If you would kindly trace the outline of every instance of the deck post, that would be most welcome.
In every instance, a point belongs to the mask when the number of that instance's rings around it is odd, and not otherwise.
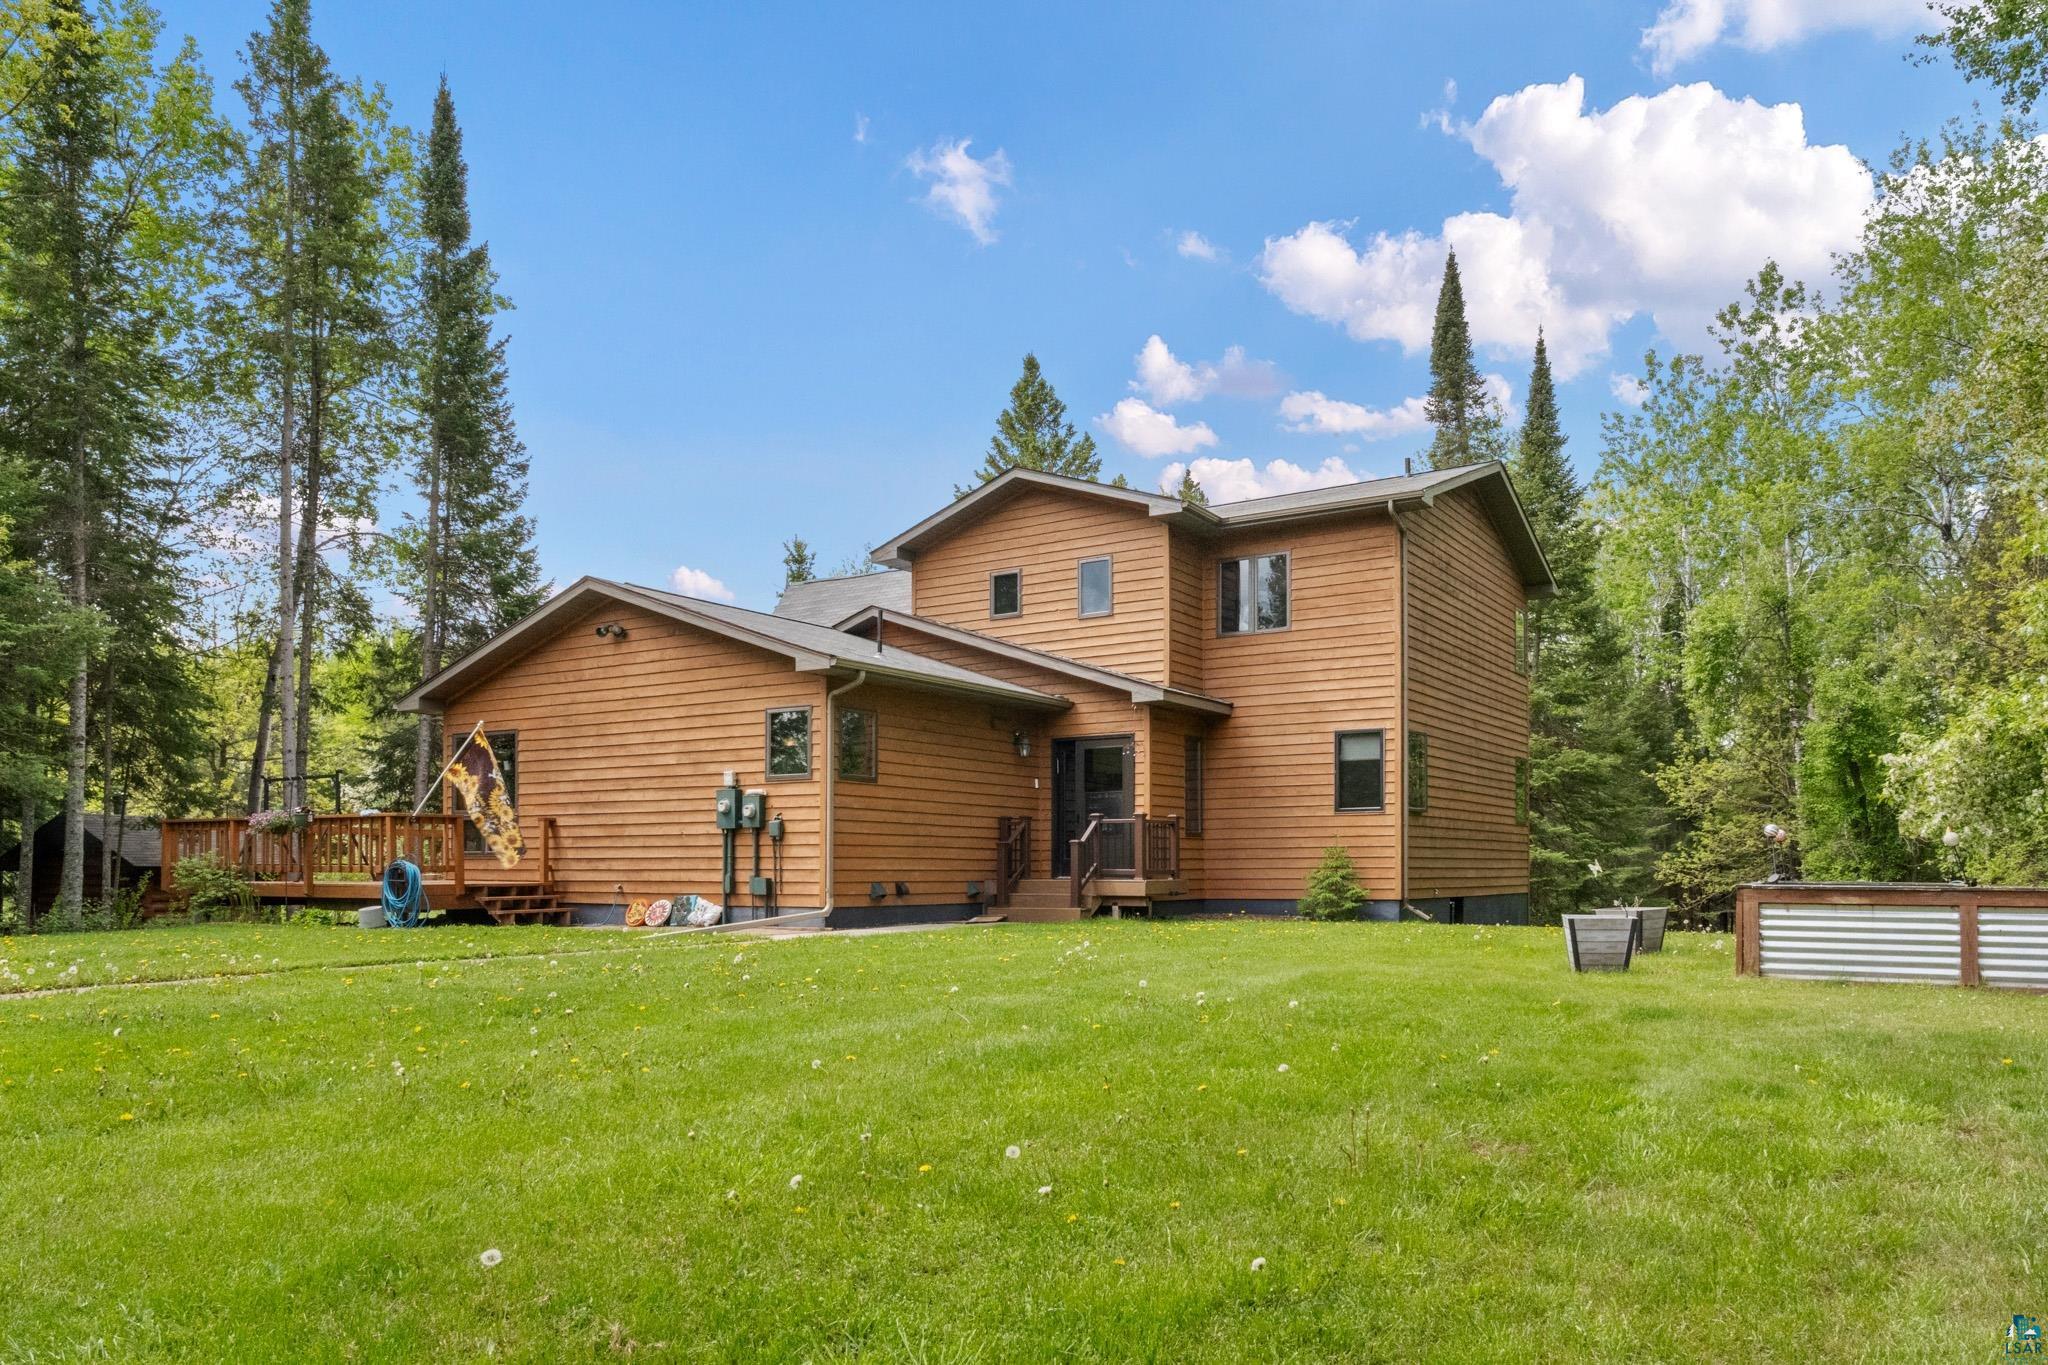
[[[170,822],[166,820],[160,823],[160,868],[159,891],[169,894],[174,883],[175,859],[175,839]],[[30,896],[23,898],[26,905],[32,896],[32,890]],[[32,837],[32,830],[28,837]]]
[[[1760,949],[1760,890],[1752,885],[1737,888],[1735,912],[1735,938],[1736,942],[1735,965],[1738,975],[1756,976],[1761,974]]]
[[[1960,984],[1966,987],[1976,987],[1982,985],[1979,946],[1979,900],[1974,896],[1960,898],[1957,906],[1958,920]]]
[[[382,842],[380,851],[381,855],[376,870],[381,879],[383,869],[396,858],[395,831],[395,817],[389,812],[384,812],[382,819]]]
[[[453,864],[452,871],[455,898],[466,896],[466,852],[463,845],[460,817],[452,819],[443,815],[444,825],[443,829],[445,854]]]
[[[310,902],[314,898],[315,882],[315,864],[313,852],[312,830],[310,826],[306,830],[294,832],[293,842],[300,856],[304,899]]]

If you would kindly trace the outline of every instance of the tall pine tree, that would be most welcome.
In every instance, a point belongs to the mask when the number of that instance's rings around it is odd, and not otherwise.
[[[1558,589],[1554,597],[1533,599],[1526,610],[1523,664],[1530,676],[1531,750],[1529,793],[1532,911],[1540,919],[1646,892],[1650,887],[1651,843],[1662,808],[1647,774],[1653,765],[1648,734],[1658,728],[1643,706],[1647,696],[1632,682],[1620,632],[1596,595],[1592,573],[1599,545],[1583,506],[1584,491],[1568,461],[1546,344],[1539,330],[1528,388],[1527,410],[1511,471],[1526,515],[1548,559]]]
[[[1426,413],[1435,430],[1427,455],[1433,468],[1443,468],[1503,457],[1506,452],[1504,419],[1475,364],[1459,269],[1454,250],[1447,253],[1435,314],[1430,355],[1431,384],[1426,400]]]
[[[816,576],[817,561],[815,553],[801,536],[796,536],[783,543],[784,554],[785,586],[812,581]]]
[[[423,321],[418,343],[418,397],[425,434],[415,475],[427,507],[407,537],[421,622],[420,674],[430,678],[447,658],[473,647],[534,609],[544,597],[531,518],[523,512],[529,463],[515,429],[508,389],[505,336],[493,336],[492,318],[503,307],[486,244],[472,244],[462,137],[445,77],[437,91],[421,181],[421,226],[426,240],[417,284]],[[431,718],[422,718],[415,743],[415,800],[422,799],[435,770],[439,741]]]
[[[1066,420],[1066,408],[1044,376],[1034,353],[1025,355],[1021,376],[1010,392],[1010,404],[1000,416],[983,465],[977,472],[977,481],[983,484],[1011,468],[1020,467],[1085,480],[1099,480],[1102,465],[1093,439]],[[963,495],[972,488],[958,488],[955,495]]]

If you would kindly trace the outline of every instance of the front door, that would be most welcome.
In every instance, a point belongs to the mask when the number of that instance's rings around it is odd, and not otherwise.
[[[1052,870],[1055,877],[1067,877],[1071,871],[1071,842],[1082,834],[1090,820],[1098,816],[1107,819],[1129,818],[1134,812],[1134,753],[1131,735],[1055,741],[1053,747],[1053,821]],[[1103,866],[1128,867],[1132,860],[1130,825],[1114,825],[1103,828]]]

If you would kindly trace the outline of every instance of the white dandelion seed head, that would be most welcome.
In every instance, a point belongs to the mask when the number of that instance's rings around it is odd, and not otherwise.
[[[1291,998],[1287,1007],[1290,1009],[1294,1009],[1299,1007],[1299,1001]]]
[[[813,1070],[821,1069],[823,1064],[821,1059],[813,1058],[810,1064]]]
[[[489,1248],[481,1252],[478,1259],[481,1265],[486,1268],[493,1267],[501,1263],[503,1256],[501,1251],[496,1248]]]
[[[1053,1190],[1053,1186],[1049,1185],[1045,1185],[1038,1188],[1038,1194],[1042,1197],[1050,1196]]]
[[[800,1174],[796,1174],[791,1177],[789,1181],[789,1189],[794,1190],[799,1188],[803,1182],[804,1177]]]
[[[1277,1073],[1286,1073],[1290,1070],[1289,1065],[1285,1063],[1282,1063],[1277,1065]]]
[[[1021,1149],[1019,1145],[1013,1144],[1006,1147],[1004,1154],[1007,1159],[1019,1159],[1021,1156]]]
[[[1266,1266],[1266,1259],[1262,1256],[1253,1258],[1250,1264],[1250,1269],[1254,1272],[1259,1272],[1264,1270]]]

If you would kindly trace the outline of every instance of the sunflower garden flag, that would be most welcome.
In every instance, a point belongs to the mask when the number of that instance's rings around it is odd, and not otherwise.
[[[452,759],[446,778],[461,794],[471,820],[481,835],[486,847],[506,869],[515,866],[523,853],[523,838],[500,771],[498,760],[487,738],[480,729],[472,733]]]

